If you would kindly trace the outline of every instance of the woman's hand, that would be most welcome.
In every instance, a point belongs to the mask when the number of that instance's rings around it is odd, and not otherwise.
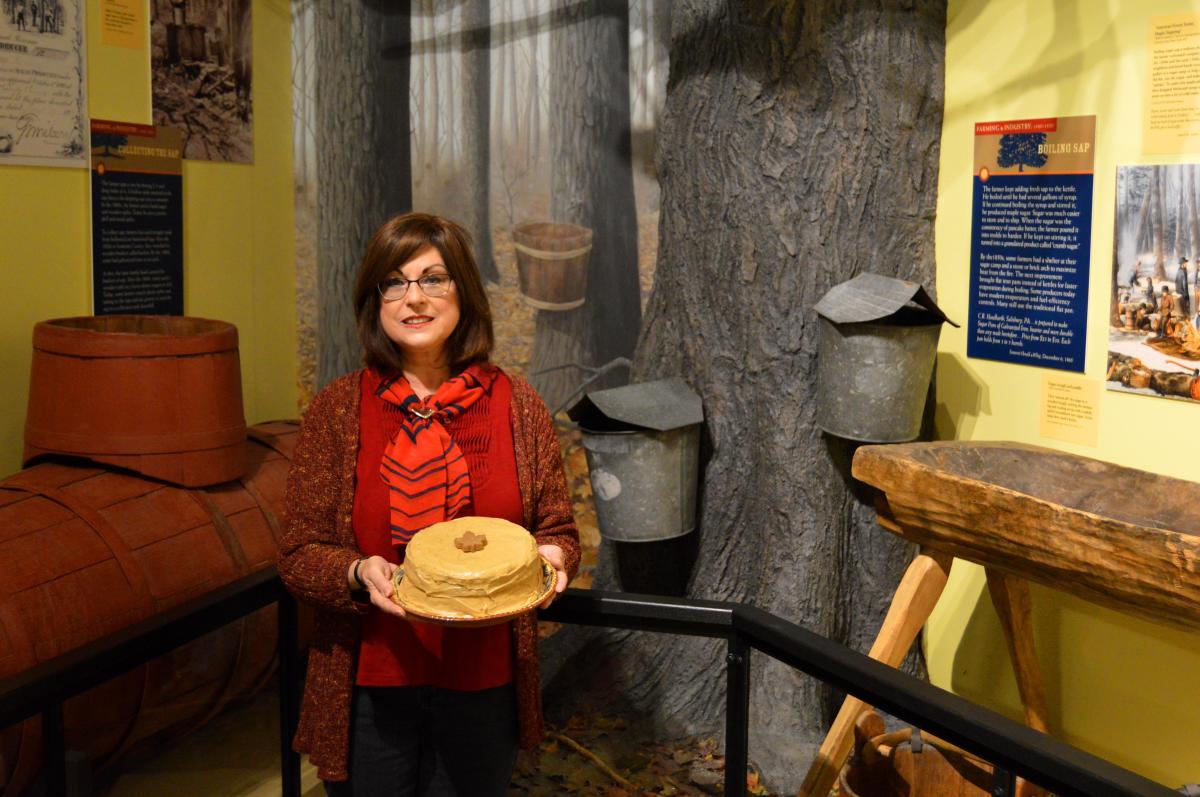
[[[565,567],[563,550],[560,546],[551,544],[538,545],[538,551],[552,566],[556,573],[556,582],[553,590],[538,607],[543,609],[548,608],[557,596],[566,589],[568,582],[568,577]]]
[[[355,581],[355,564],[351,564],[347,573],[347,581],[351,590],[359,590],[365,588],[369,596],[371,604],[388,614],[403,618],[405,614],[404,610],[392,600],[393,585],[391,579],[398,566],[377,555],[361,560],[357,565],[357,572],[361,585]]]

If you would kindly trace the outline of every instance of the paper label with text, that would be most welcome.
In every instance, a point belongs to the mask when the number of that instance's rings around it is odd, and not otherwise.
[[[1147,54],[1146,89],[1146,108],[1144,120],[1143,149],[1146,154],[1182,154],[1195,152],[1200,143],[1200,14],[1186,13],[1150,19]]]
[[[1098,445],[1098,422],[1099,384],[1098,380],[1071,377],[1058,374],[1047,374],[1043,379],[1040,432],[1043,437],[1094,447]]]

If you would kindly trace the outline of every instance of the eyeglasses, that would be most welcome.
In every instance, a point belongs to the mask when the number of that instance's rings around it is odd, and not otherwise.
[[[377,285],[383,301],[388,302],[398,301],[405,297],[411,284],[416,283],[425,296],[435,298],[445,296],[449,291],[453,280],[448,273],[435,273],[423,275],[416,279],[408,279],[401,277],[390,277]]]

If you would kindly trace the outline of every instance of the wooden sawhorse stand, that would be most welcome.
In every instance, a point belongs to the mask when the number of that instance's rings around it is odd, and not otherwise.
[[[893,667],[899,667],[944,591],[953,557],[931,550],[922,550],[907,569],[894,595],[883,624],[869,653],[870,657]],[[987,568],[987,581],[992,600],[999,614],[1014,667],[1027,723],[1036,730],[1048,733],[1046,701],[1032,636],[1030,615],[1031,605],[1028,583]],[[827,797],[850,754],[854,739],[854,725],[861,713],[869,708],[862,700],[849,695],[843,703],[800,789],[799,797]]]

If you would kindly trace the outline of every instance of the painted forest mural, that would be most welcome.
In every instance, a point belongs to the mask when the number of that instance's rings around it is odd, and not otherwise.
[[[587,467],[578,434],[558,412],[562,449],[585,553],[576,588],[622,589],[633,545],[644,573],[679,570],[677,593],[696,600],[746,601],[859,651],[868,650],[912,552],[910,544],[878,529],[870,496],[848,474],[855,446],[822,433],[813,420],[816,335],[811,306],[831,287],[867,270],[931,285],[945,31],[945,3],[921,0],[910,7],[869,0],[857,15],[832,0],[757,4],[655,0],[480,0],[322,3],[293,0],[298,315],[302,396],[359,365],[349,287],[370,232],[393,213],[415,208],[460,219],[474,234],[497,328],[496,362],[528,378],[555,411],[570,404],[578,390],[677,377],[704,400],[696,530],[675,541],[601,544]],[[717,641],[569,625],[543,629],[542,670],[548,716],[555,733],[532,765],[518,764],[518,779],[550,778],[526,794],[580,793],[699,793],[719,784],[725,650]],[[752,659],[750,750],[776,790],[794,792],[840,704],[841,693],[763,656]],[[608,748],[624,779],[561,760],[578,746]]]
[[[627,378],[620,361],[633,355],[641,312],[653,280],[658,224],[658,188],[653,165],[654,132],[664,93],[667,65],[661,15],[667,4],[644,0],[627,4],[628,25],[599,25],[584,14],[585,5],[534,0],[446,3],[425,0],[412,3],[409,101],[412,207],[459,220],[472,232],[496,322],[498,364],[530,378],[550,407],[558,407],[598,369],[616,361],[593,384],[615,384]],[[305,402],[325,380],[318,376],[316,217],[321,174],[316,161],[314,4],[301,3],[294,20],[296,139],[295,145],[301,385]]]
[[[654,167],[655,130],[663,104],[667,71],[666,2],[607,3],[621,13],[596,17],[588,5],[536,0],[446,3],[416,0],[406,20],[362,18],[348,3],[324,29],[316,2],[297,2],[293,12],[297,306],[301,409],[325,382],[352,366],[358,346],[348,329],[349,280],[371,229],[390,214],[380,208],[403,210],[403,190],[374,180],[406,181],[412,208],[456,219],[471,232],[495,321],[497,364],[532,381],[561,423],[559,436],[585,554],[576,587],[591,586],[601,539],[579,431],[571,429],[562,410],[586,388],[627,383],[643,307],[652,287],[658,239],[659,193]],[[324,54],[343,29],[377,44],[381,64],[403,60],[408,74],[408,171],[390,168],[387,155],[358,178],[335,182],[321,177],[347,171],[328,162],[327,123],[317,111]],[[679,745],[633,736],[612,748],[624,720],[608,717],[551,732],[567,743],[552,743],[530,760],[522,758],[514,780],[532,794],[557,794],[565,777],[579,794],[606,794],[613,779],[584,766],[568,744],[583,745],[612,760],[635,755],[654,763],[645,774],[687,781],[692,760],[704,761],[703,773],[715,772],[721,760],[712,738]],[[342,215],[353,230],[334,246],[320,233],[330,210],[320,204],[342,195],[369,193],[370,222]],[[340,336],[320,327],[332,317],[344,329]],[[345,303],[341,317],[327,306]],[[369,64],[357,68],[378,75]]]

